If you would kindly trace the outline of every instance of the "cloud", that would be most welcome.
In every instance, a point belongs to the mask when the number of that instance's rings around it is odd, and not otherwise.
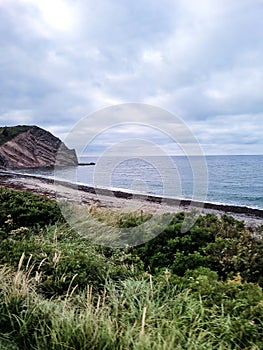
[[[238,154],[241,150],[243,154],[262,154],[263,144],[262,134],[263,120],[263,113],[251,115],[247,114],[239,115],[222,115],[202,121],[198,121],[193,124],[193,131],[199,141],[202,145],[205,153],[212,154]]]
[[[0,66],[1,91],[0,102],[0,118],[2,124],[16,124],[30,121],[57,133],[62,139],[81,118],[101,108],[125,102],[141,102],[161,107],[183,118],[197,133],[201,141],[210,143],[213,137],[218,137],[217,144],[226,143],[222,151],[233,152],[232,145],[236,142],[235,152],[263,152],[262,144],[258,141],[262,127],[254,128],[254,117],[260,125],[259,115],[263,113],[263,48],[262,29],[263,2],[259,0],[248,0],[230,2],[226,0],[201,0],[194,2],[190,0],[165,0],[161,2],[146,0],[131,2],[127,0],[120,2],[113,1],[33,0],[0,0],[0,45],[1,49]],[[249,131],[248,137],[241,137],[235,128],[236,122],[245,133]],[[197,123],[205,131],[208,138],[196,127]],[[254,143],[253,150],[250,142]]]
[[[0,117],[0,122],[2,126],[6,126],[11,123],[12,124],[33,124],[34,121],[32,115],[32,111],[30,110],[11,110],[6,113],[1,114]]]

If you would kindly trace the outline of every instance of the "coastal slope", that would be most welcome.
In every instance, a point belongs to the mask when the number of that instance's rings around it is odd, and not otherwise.
[[[53,135],[49,132],[37,126],[29,126],[21,125],[23,126],[7,127],[0,127],[0,167],[12,169],[35,168],[43,167],[66,166],[77,166],[78,162],[75,150],[68,149],[64,143],[58,138]]]

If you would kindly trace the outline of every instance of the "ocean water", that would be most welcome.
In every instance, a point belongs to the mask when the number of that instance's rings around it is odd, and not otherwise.
[[[81,162],[96,162],[96,166],[80,166],[76,168],[58,169],[55,173],[56,178],[61,178],[73,182],[78,182],[94,186],[117,188],[138,192],[167,196],[200,200],[217,203],[247,206],[255,208],[263,209],[263,155],[257,155],[249,156],[245,155],[233,156],[208,156],[204,159],[200,157],[193,157],[190,159],[184,156],[162,157],[135,158],[127,159],[120,157],[105,157],[101,158],[87,157],[80,159]],[[46,170],[35,170],[29,172],[47,176],[54,176],[54,174]]]

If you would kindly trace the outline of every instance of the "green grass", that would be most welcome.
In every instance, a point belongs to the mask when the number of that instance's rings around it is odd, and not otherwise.
[[[80,293],[75,289],[70,288],[65,296],[57,299],[47,299],[40,296],[35,290],[35,281],[33,277],[19,271],[12,274],[3,268],[0,272],[2,284],[1,303],[1,327],[4,331],[2,337],[22,349],[141,349],[255,349],[261,349],[263,345],[262,338],[262,321],[259,316],[262,316],[263,308],[260,292],[255,286],[258,295],[251,306],[248,315],[242,305],[246,299],[232,298],[231,303],[231,308],[223,302],[212,307],[207,306],[204,298],[192,292],[191,288],[184,288],[180,283],[171,285],[163,279],[162,283],[146,277],[126,279],[117,285],[109,282],[105,283],[103,292],[95,295],[90,287]],[[249,286],[244,285],[244,291]]]
[[[21,192],[1,189],[0,194],[1,200],[0,263],[0,349],[6,350],[62,350],[119,349],[150,350],[249,349],[258,350],[263,348],[263,294],[260,285],[262,246],[262,239],[253,237],[253,229],[248,230],[242,223],[226,216],[219,218],[210,215],[199,218],[196,224],[190,231],[183,235],[180,228],[184,219],[184,213],[177,214],[165,231],[153,240],[136,248],[115,249],[98,246],[79,235],[62,220],[55,202]],[[122,227],[131,227],[136,231],[136,226],[151,217],[147,214],[135,213],[127,214],[113,213],[108,210],[91,208],[90,212],[98,220]],[[259,227],[254,229],[259,238],[263,227]],[[42,221],[45,212],[50,215],[46,222]]]

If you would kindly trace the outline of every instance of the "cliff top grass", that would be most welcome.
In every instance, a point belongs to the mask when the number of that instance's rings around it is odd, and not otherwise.
[[[21,133],[25,132],[32,128],[34,126],[24,125],[17,125],[19,126],[6,127],[8,126],[2,127],[0,127],[0,146],[5,143],[11,140],[15,137]]]

